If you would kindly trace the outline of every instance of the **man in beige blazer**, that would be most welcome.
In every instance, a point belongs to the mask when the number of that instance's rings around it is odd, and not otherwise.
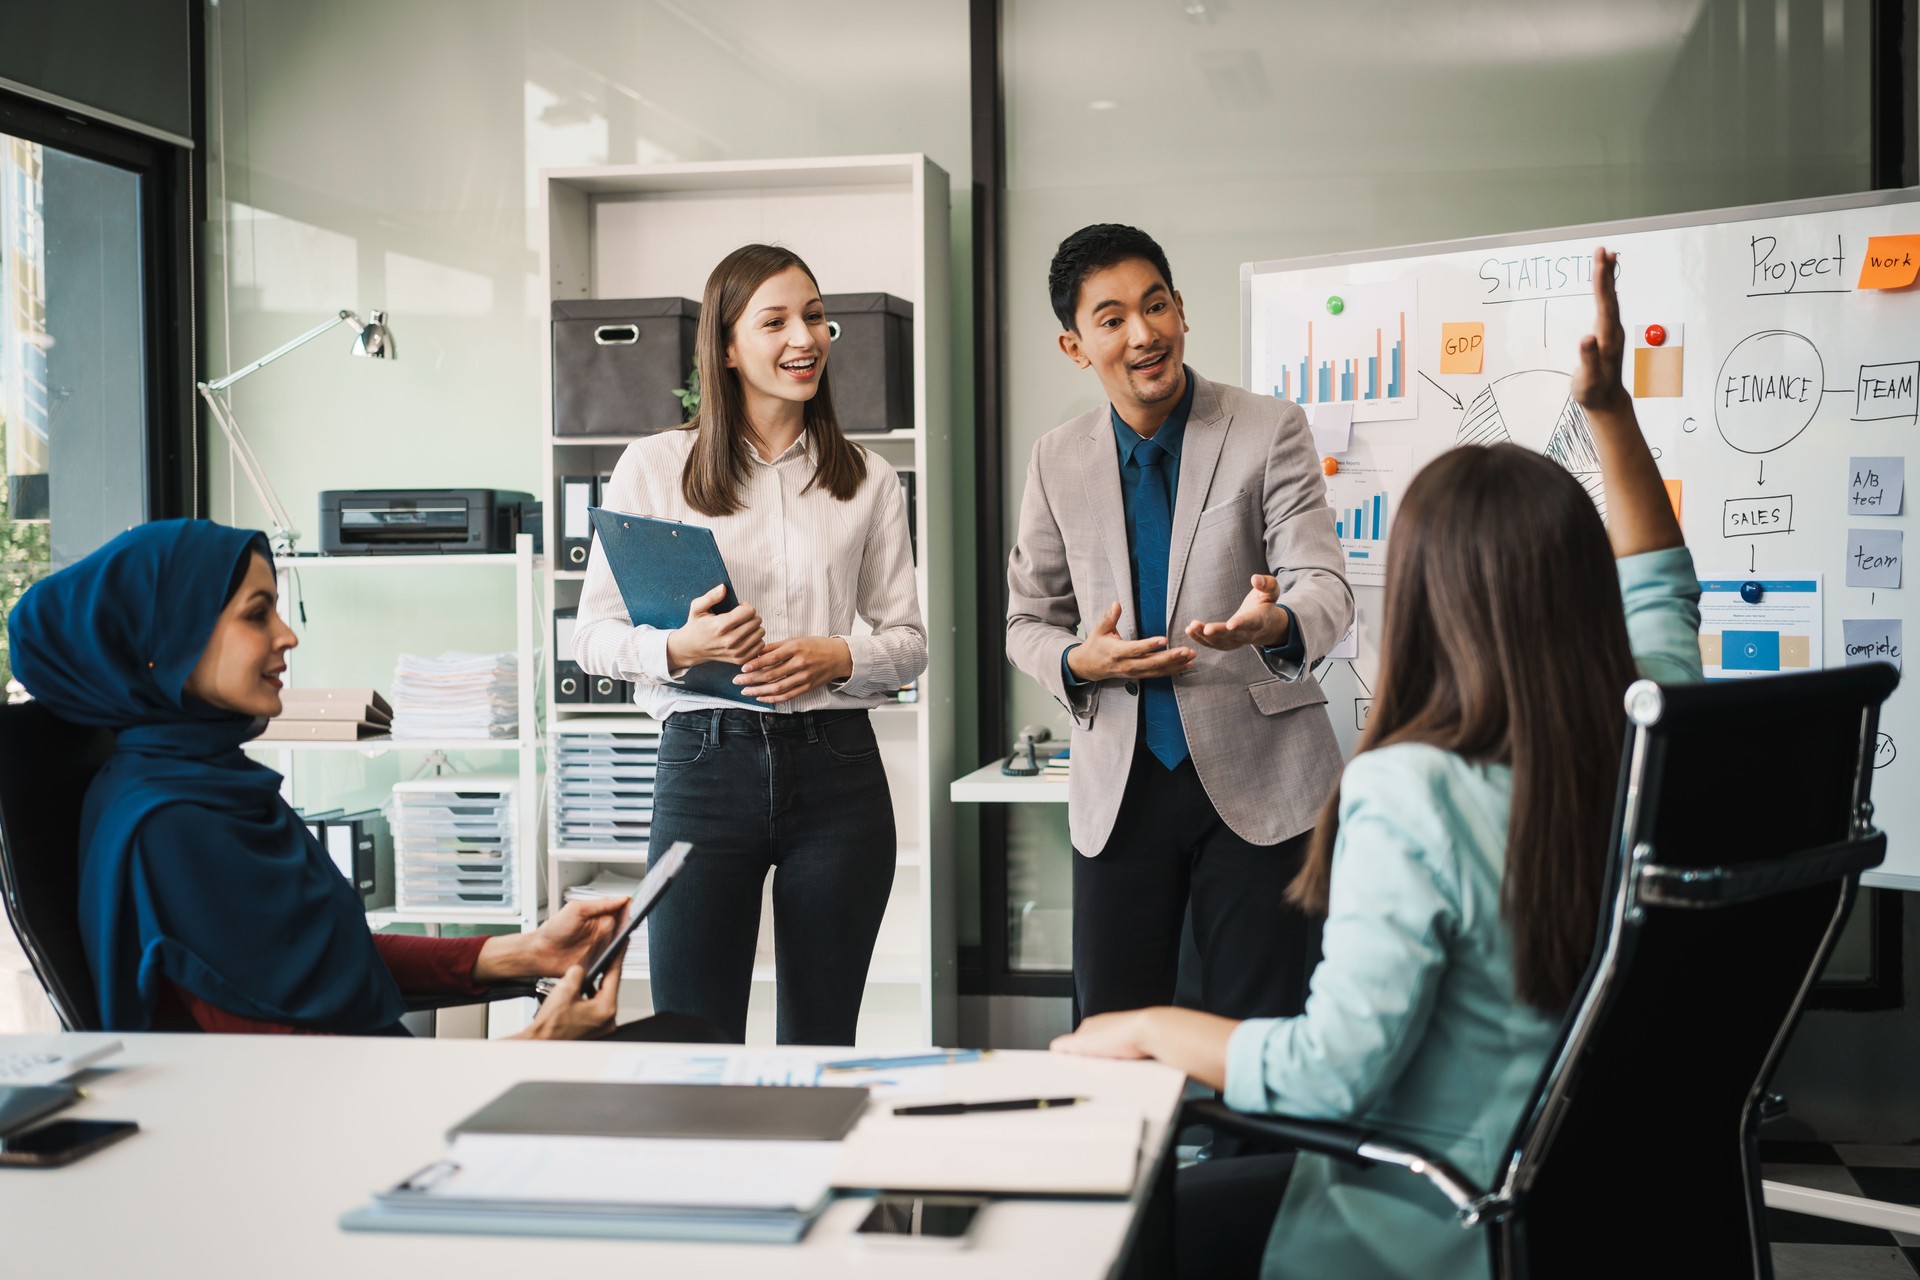
[[[1200,962],[1198,998],[1207,1011],[1240,1018],[1300,1013],[1318,950],[1318,924],[1283,901],[1319,809],[1336,783],[1342,760],[1313,667],[1348,629],[1354,613],[1321,471],[1299,406],[1203,380],[1182,365],[1187,323],[1162,249],[1135,228],[1102,223],[1078,231],[1059,246],[1048,279],[1064,354],[1097,375],[1110,403],[1051,430],[1034,448],[1009,568],[1008,658],[1068,707],[1073,723],[1068,822],[1074,847],[1074,969],[1079,1014],[1171,1003],[1188,911]]]

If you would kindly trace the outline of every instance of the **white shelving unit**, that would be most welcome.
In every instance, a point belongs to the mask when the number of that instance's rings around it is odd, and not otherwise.
[[[512,739],[395,740],[382,737],[351,742],[255,740],[246,750],[261,757],[276,757],[289,803],[297,805],[325,800],[325,796],[308,797],[295,765],[298,758],[311,753],[352,753],[373,759],[390,753],[428,765],[434,756],[484,752],[515,754],[520,798],[516,807],[517,907],[510,910],[382,909],[368,912],[368,924],[376,930],[398,924],[427,926],[430,932],[449,924],[506,924],[529,930],[539,923],[543,841],[539,716],[544,646],[540,641],[546,615],[537,578],[545,566],[534,553],[531,535],[518,535],[513,553],[462,555],[297,556],[280,560],[279,567],[288,573],[365,573],[456,569],[513,573],[515,608],[514,636],[518,659],[519,736]],[[289,664],[295,682],[299,681],[300,655],[297,649]],[[334,642],[322,633],[315,643]]]
[[[892,792],[900,847],[892,894],[872,964],[857,1037],[860,1044],[952,1044],[956,1034],[952,821],[948,784],[954,765],[954,635],[949,332],[949,177],[921,154],[547,170],[541,176],[541,258],[550,299],[700,297],[710,269],[737,246],[754,241],[787,244],[807,261],[828,293],[887,292],[914,304],[914,423],[890,433],[854,437],[895,466],[916,472],[917,579],[931,655],[916,703],[881,708],[873,718]],[[609,473],[633,437],[553,435],[550,329],[542,325],[544,475],[547,510],[560,511],[557,476]],[[552,849],[547,862],[553,900],[604,865],[635,876],[643,869],[630,852]],[[772,1040],[772,966],[757,967],[748,1038]],[[547,690],[553,730],[597,716],[634,714],[631,707],[557,703]],[[583,573],[552,573],[555,607],[577,603]],[[622,988],[634,993],[623,1018],[650,1008],[644,980]]]

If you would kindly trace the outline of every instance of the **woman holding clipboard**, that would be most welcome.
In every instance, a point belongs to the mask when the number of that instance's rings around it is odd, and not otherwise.
[[[826,381],[830,339],[818,284],[804,262],[788,249],[750,244],[724,258],[706,282],[695,349],[703,397],[694,423],[629,445],[602,500],[608,510],[698,524],[712,531],[740,603],[721,613],[722,585],[695,601],[684,624],[669,630],[633,625],[600,543],[594,545],[578,610],[574,658],[585,671],[634,681],[638,708],[663,721],[649,855],[687,839],[699,849],[648,921],[654,1008],[699,1016],[744,1043],[763,885],[771,868],[778,976],[777,1029],[780,1043],[852,1044],[873,947],[890,892],[897,853],[892,802],[868,712],[925,669],[927,653],[901,487],[891,466],[841,434]],[[740,664],[739,699],[695,692],[681,681],[703,663]],[[853,635],[856,616],[871,634]]]

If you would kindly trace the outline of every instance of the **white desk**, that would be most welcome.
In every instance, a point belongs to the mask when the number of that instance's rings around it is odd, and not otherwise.
[[[950,788],[950,799],[956,803],[1014,803],[1033,802],[1066,804],[1068,797],[1068,785],[1065,777],[1042,774],[1030,777],[1007,776],[1000,772],[1001,761],[997,760],[952,782]]]
[[[424,1280],[601,1276],[654,1280],[689,1277],[879,1277],[1089,1280],[1110,1274],[1168,1150],[1184,1079],[1163,1065],[1079,1059],[1034,1052],[997,1052],[984,1062],[944,1067],[943,1087],[963,1096],[1078,1094],[1136,1104],[1149,1120],[1139,1179],[1129,1201],[998,1201],[986,1209],[968,1251],[864,1252],[850,1237],[865,1209],[860,1201],[836,1201],[799,1246],[733,1245],[346,1233],[335,1226],[339,1214],[443,1153],[446,1128],[518,1080],[599,1078],[608,1055],[632,1045],[303,1037],[120,1035],[126,1048],[80,1081],[92,1095],[66,1115],[137,1120],[143,1132],[61,1170],[0,1169],[0,1276],[203,1280],[238,1277]],[[0,1051],[45,1047],[61,1037],[0,1037]]]

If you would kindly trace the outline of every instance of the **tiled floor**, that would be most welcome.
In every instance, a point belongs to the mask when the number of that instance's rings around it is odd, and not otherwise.
[[[1920,1236],[1908,1236],[1769,1208],[1768,1228],[1777,1280],[1916,1280],[1920,1275]],[[1761,1142],[1764,1179],[1903,1204],[1920,1205],[1920,1145],[1882,1146],[1766,1141]]]

